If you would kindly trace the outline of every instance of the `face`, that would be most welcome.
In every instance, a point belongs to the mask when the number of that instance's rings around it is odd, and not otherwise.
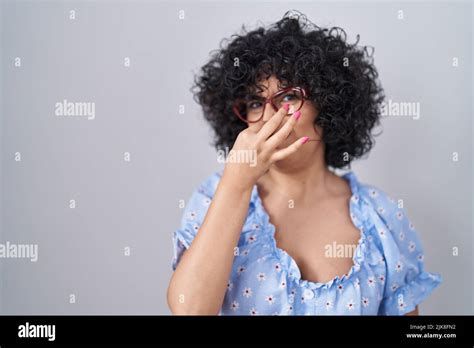
[[[279,145],[278,148],[283,148],[289,146],[298,139],[304,136],[309,136],[310,140],[319,140],[323,130],[321,128],[313,124],[318,114],[318,112],[311,101],[305,99],[300,111],[301,115],[294,128],[286,140]],[[261,82],[263,91],[259,96],[263,98],[267,98],[274,94],[281,89],[278,85],[280,81],[274,76],[272,76],[268,79]],[[276,112],[269,102],[265,108],[263,117],[257,122],[248,124],[249,128],[257,131],[267,122],[271,119]],[[289,115],[284,118],[282,123],[278,129],[281,128],[291,115]],[[320,141],[312,142],[313,146],[320,146]],[[298,151],[294,157],[297,156],[300,151]],[[306,149],[310,148],[309,145]]]

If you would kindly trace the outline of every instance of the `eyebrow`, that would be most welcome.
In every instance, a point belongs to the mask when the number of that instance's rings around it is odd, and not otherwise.
[[[264,97],[256,94],[250,94],[246,95],[245,99],[249,100],[256,99],[265,99]]]
[[[255,94],[255,91],[253,91],[246,96],[246,99],[252,99],[250,98],[257,99],[265,99],[266,97],[261,96],[257,94]],[[283,89],[289,88],[290,84],[286,83],[278,83],[277,87],[277,91],[275,93]],[[261,93],[268,91],[268,87],[263,87],[263,89]],[[272,95],[274,94],[273,92]]]

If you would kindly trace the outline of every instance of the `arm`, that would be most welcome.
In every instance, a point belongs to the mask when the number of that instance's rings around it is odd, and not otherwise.
[[[223,300],[234,257],[233,249],[237,244],[247,211],[251,193],[251,189],[238,189],[234,188],[228,178],[223,176],[219,184],[204,221],[190,247],[182,256],[179,264],[174,273],[168,289],[168,303],[171,310],[174,314],[218,314]]]
[[[234,258],[233,248],[237,245],[242,227],[246,218],[253,186],[275,161],[285,158],[298,150],[303,145],[302,138],[287,147],[279,150],[275,149],[290,133],[296,122],[296,117],[290,117],[281,128],[276,132],[288,110],[287,106],[281,109],[257,131],[246,129],[239,134],[232,150],[257,151],[257,163],[253,167],[246,163],[227,163],[222,177],[203,222],[189,248],[184,253],[172,277],[168,288],[167,297],[168,304],[173,314],[197,314],[214,315],[218,314],[222,305]]]

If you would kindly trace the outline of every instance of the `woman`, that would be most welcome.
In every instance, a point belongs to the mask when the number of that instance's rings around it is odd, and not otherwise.
[[[417,315],[419,305],[441,281],[440,275],[425,272],[422,247],[413,226],[402,208],[382,190],[359,182],[353,171],[339,177],[332,169],[349,167],[351,161],[366,154],[373,145],[372,129],[379,121],[381,104],[384,98],[371,57],[365,47],[347,43],[344,31],[338,28],[322,29],[307,21],[305,16],[292,12],[270,27],[242,33],[216,52],[196,79],[195,94],[216,134],[216,145],[218,149],[232,148],[231,154],[254,154],[256,161],[227,161],[224,170],[209,177],[193,194],[184,212],[181,228],[174,233],[174,272],[168,288],[168,304],[173,314],[241,314],[313,315],[332,314],[378,315]],[[253,157],[233,156],[242,159]]]

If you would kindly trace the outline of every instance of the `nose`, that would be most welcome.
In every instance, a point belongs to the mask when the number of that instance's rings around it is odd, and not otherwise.
[[[263,118],[262,118],[265,123],[270,120],[277,110],[275,110],[275,109],[270,101],[267,101],[265,106]]]

